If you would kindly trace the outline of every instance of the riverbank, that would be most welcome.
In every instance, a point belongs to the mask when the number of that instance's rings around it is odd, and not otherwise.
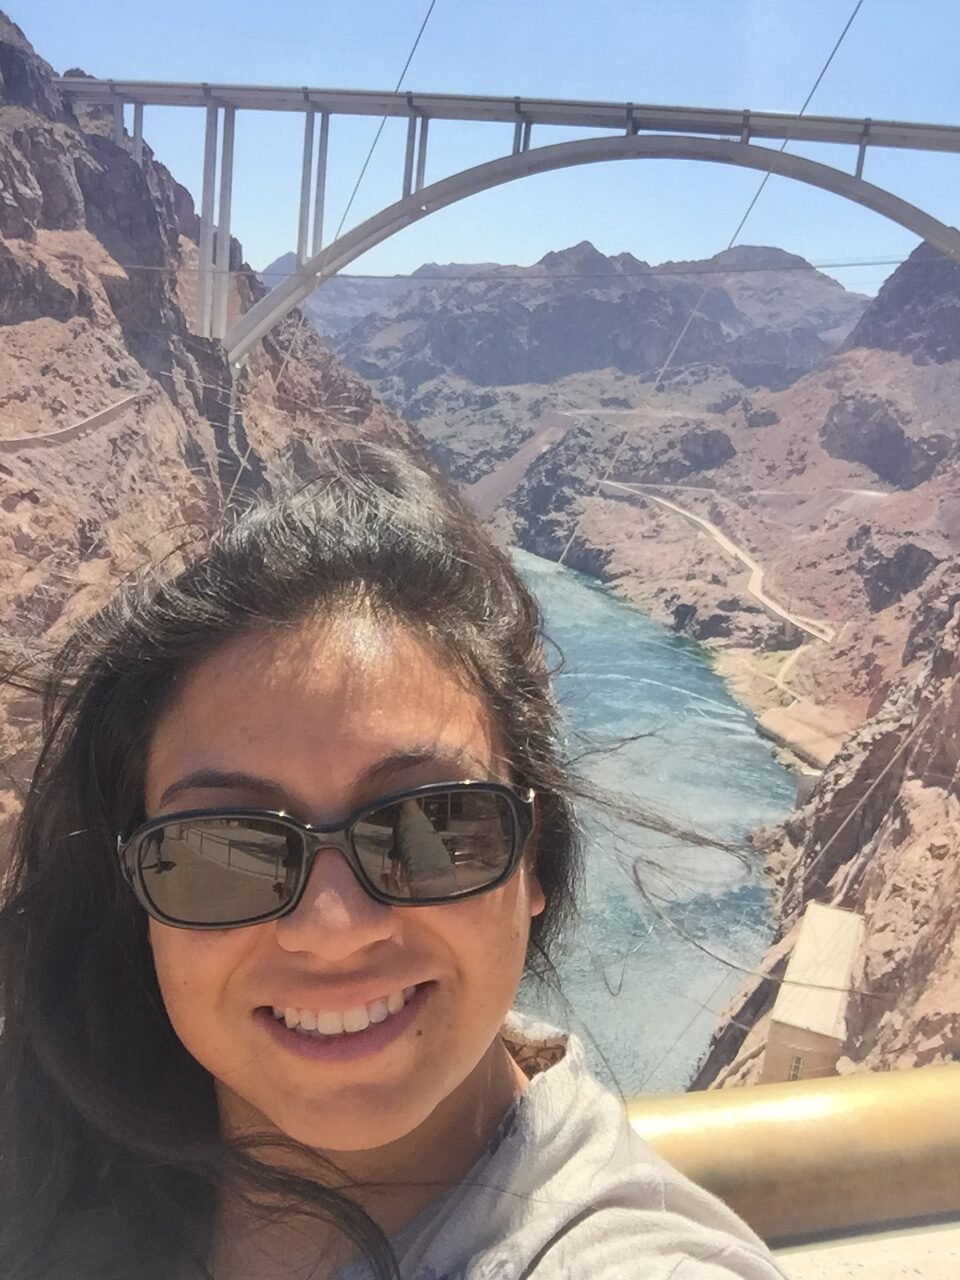
[[[766,568],[754,555],[734,540],[713,521],[672,498],[650,491],[663,486],[606,482],[604,487],[621,493],[635,495],[672,513],[704,535],[745,572],[744,594],[793,637],[803,637],[800,643],[789,649],[746,646],[718,643],[705,645],[714,656],[715,668],[735,697],[757,716],[759,734],[777,745],[802,766],[820,771],[830,763],[857,722],[839,709],[821,706],[792,686],[799,664],[833,643],[837,634],[831,624],[799,615],[765,588]]]
[[[808,697],[793,691],[787,681],[801,659],[807,646],[786,653],[709,645],[715,669],[724,680],[732,695],[756,716],[758,732],[790,756],[799,771],[824,769],[837,754],[846,739],[857,727],[857,722],[841,709],[821,706]]]

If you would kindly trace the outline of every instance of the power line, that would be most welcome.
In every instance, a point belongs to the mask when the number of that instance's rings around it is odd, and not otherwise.
[[[684,326],[677,335],[676,341],[670,349],[654,382],[652,390],[659,390],[677,352],[698,315],[709,292],[709,285],[705,284],[698,300],[687,318]],[[854,7],[822,67],[797,115],[797,119],[804,114],[827,73],[828,69],[845,39],[846,35],[860,10],[863,0],[856,0]],[[726,250],[730,251],[745,225],[771,175],[776,167],[777,157],[781,156],[792,136],[792,130],[783,140],[781,147],[774,151],[769,169],[764,174],[745,212],[727,243]],[[603,485],[611,476],[632,433],[632,428],[627,426],[603,475],[599,477],[594,489],[594,495],[598,494]],[[568,555],[584,518],[582,508],[580,514],[576,519],[571,535],[556,562],[561,565]]]
[[[383,132],[388,116],[383,116],[357,178],[335,233],[334,240],[338,239]],[[429,4],[394,89],[394,93],[399,92],[435,7],[437,0],[430,0]]]
[[[733,267],[694,261],[690,265],[652,266],[643,271],[577,272],[558,272],[545,269],[542,275],[535,274],[536,266],[511,268],[506,265],[493,271],[438,272],[434,274],[418,271],[410,274],[340,273],[330,278],[345,281],[395,282],[415,285],[420,282],[471,281],[527,280],[532,283],[578,279],[640,279],[684,277],[715,274],[735,276],[775,271],[779,272],[844,269],[902,265],[907,259],[901,256],[877,258],[858,258],[830,260],[820,262],[804,260],[797,264]],[[200,275],[200,267],[183,264],[166,266],[120,262],[114,259],[116,266],[127,272],[161,273],[172,275]],[[259,271],[252,268],[242,268],[230,272],[231,277],[256,278],[262,280],[286,280],[290,273]],[[928,266],[944,265],[934,259],[917,265]]]
[[[835,260],[776,265],[735,267],[692,264],[688,267],[677,266],[669,268],[654,266],[645,271],[579,272],[559,272],[547,270],[538,275],[534,267],[486,272],[440,272],[433,274],[419,271],[415,274],[338,273],[336,279],[342,281],[395,282],[416,286],[421,282],[441,283],[445,281],[490,282],[517,280],[533,283],[548,283],[555,280],[598,279],[607,280],[673,278],[716,274],[734,277],[759,273],[816,271],[903,265],[907,258],[899,257]],[[255,275],[263,281],[274,279],[281,281],[287,278],[287,273],[265,271],[260,273],[252,271],[230,273]],[[152,270],[166,270],[166,268],[146,268]]]
[[[798,117],[804,115],[861,7],[864,0],[856,0],[854,7],[813,85],[798,113]],[[775,160],[763,177],[731,239],[728,249],[735,243],[775,168]],[[792,137],[792,130],[790,131],[774,154],[779,155],[783,153]]]
[[[388,117],[384,115],[381,120],[363,163],[334,235],[334,242],[339,237],[384,129]],[[417,33],[409,51],[394,89],[395,93],[400,91],[404,79],[420,43],[436,4],[437,0],[430,0]],[[274,389],[276,389],[285,371],[294,344],[306,320],[305,313],[301,311],[300,320],[294,331],[274,382]],[[317,285],[322,283],[325,278],[321,273],[317,278]]]

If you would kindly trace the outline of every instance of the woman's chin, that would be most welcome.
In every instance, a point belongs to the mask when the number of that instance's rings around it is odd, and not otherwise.
[[[369,1097],[368,1101],[319,1110],[292,1108],[273,1118],[277,1128],[297,1143],[323,1153],[335,1161],[338,1154],[369,1151],[386,1147],[407,1137],[423,1122],[433,1109],[427,1101],[418,1107],[397,1104],[394,1099]]]

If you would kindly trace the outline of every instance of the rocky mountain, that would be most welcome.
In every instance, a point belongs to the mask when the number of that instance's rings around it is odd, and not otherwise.
[[[940,365],[960,359],[960,262],[947,259],[930,245],[922,244],[913,254],[906,268],[899,270],[890,278],[879,296],[862,317],[848,339],[848,346],[884,350],[912,357],[917,364],[935,363]]]
[[[704,262],[670,263],[654,268],[626,253],[609,258],[585,242],[561,252],[550,253],[532,267],[456,267],[428,286],[425,280],[339,335],[333,345],[349,365],[374,384],[387,401],[405,413],[412,398],[436,379],[452,376],[485,387],[554,383],[577,373],[606,369],[637,377],[655,375],[686,325],[682,365],[714,366],[729,370],[742,385],[783,388],[819,363],[847,334],[861,313],[864,301],[798,258],[775,249],[739,248]]]
[[[7,658],[51,642],[98,604],[134,565],[170,553],[239,494],[311,476],[317,449],[329,433],[368,432],[412,443],[416,436],[376,402],[368,387],[342,367],[295,315],[276,328],[247,365],[235,386],[221,344],[198,337],[192,327],[196,291],[197,221],[191,199],[147,148],[142,170],[133,160],[130,145],[114,145],[108,123],[97,111],[76,115],[58,93],[52,73],[15,25],[0,14],[0,596]],[[37,709],[6,691],[0,709],[0,752],[10,787],[0,793],[0,812],[16,806],[15,781],[26,766]],[[231,301],[234,312],[250,306],[263,287],[239,274]],[[233,244],[233,266],[242,266],[241,246]]]

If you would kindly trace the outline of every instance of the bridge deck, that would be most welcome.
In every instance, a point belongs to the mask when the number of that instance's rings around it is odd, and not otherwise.
[[[298,87],[181,83],[60,77],[57,86],[71,98],[112,106],[120,102],[153,105],[206,107],[212,105],[259,110],[292,111],[316,110],[333,114],[400,117],[421,116],[437,120],[502,122],[633,131],[701,134],[710,136],[762,138],[846,144],[950,152],[960,152],[960,126],[770,112],[612,102],[385,92]]]

